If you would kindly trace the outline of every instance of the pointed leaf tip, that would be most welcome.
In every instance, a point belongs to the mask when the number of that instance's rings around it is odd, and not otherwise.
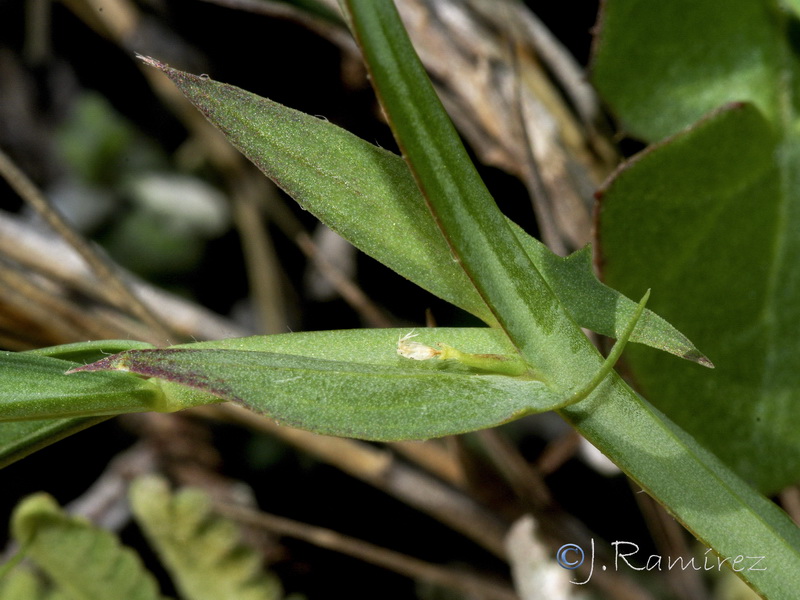
[[[64,372],[67,375],[82,372],[92,372],[118,370],[127,370],[120,359],[119,355],[115,354],[106,358],[101,359],[92,363],[72,368]]]
[[[701,353],[697,352],[690,352],[683,356],[682,358],[692,361],[703,366],[714,370],[715,366],[711,360],[707,357]]]
[[[142,55],[136,52],[135,57],[140,60],[147,65],[163,70],[166,68],[165,64],[151,57]]]
[[[74,373],[80,373],[85,372],[89,373],[97,371],[111,371],[113,368],[109,359],[113,357],[108,358],[103,358],[87,365],[82,365],[79,367],[74,367],[64,372],[64,375],[71,375]]]

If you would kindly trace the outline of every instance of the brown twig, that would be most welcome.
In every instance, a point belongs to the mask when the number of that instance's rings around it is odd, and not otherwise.
[[[263,528],[280,535],[289,536],[318,546],[345,554],[409,577],[438,585],[468,594],[476,594],[486,599],[505,600],[518,600],[511,586],[459,570],[439,566],[334,531],[281,517],[228,504],[216,504],[219,513],[248,525]]]
[[[556,503],[540,472],[525,460],[518,450],[507,441],[498,430],[485,430],[477,433],[494,465],[510,484],[527,509],[537,521],[543,535],[551,544],[554,557],[556,549],[564,543],[576,543],[586,548],[596,536],[579,520],[561,509]],[[606,593],[607,597],[622,600],[653,600],[650,594],[631,579],[618,572],[612,571],[599,571],[592,574],[593,584]],[[597,548],[598,562],[611,562],[604,550]],[[587,570],[587,565],[583,564],[580,571]]]
[[[46,235],[28,222],[13,215],[0,213],[0,255],[7,261],[9,270],[14,263],[20,267],[18,276],[27,281],[8,280],[8,293],[1,301],[14,306],[20,322],[10,329],[28,337],[28,347],[70,342],[93,338],[94,328],[100,324],[105,328],[103,338],[133,338],[160,344],[178,341],[160,337],[148,328],[106,305],[100,284],[74,249],[58,238]],[[144,302],[183,339],[191,338],[212,339],[235,336],[240,337],[249,333],[232,322],[204,308],[145,283],[119,268],[119,274]],[[56,322],[47,307],[50,302],[60,302],[72,317]],[[51,332],[43,339],[32,339],[31,334],[39,327]],[[31,297],[20,295],[22,290],[31,287],[37,292]],[[21,348],[20,343],[8,347]],[[46,299],[38,298],[42,294],[47,294]],[[21,325],[24,319],[29,325]]]
[[[70,342],[87,338],[94,339],[127,338],[147,339],[148,331],[143,327],[119,318],[119,314],[109,315],[104,311],[87,311],[85,307],[79,307],[67,298],[60,286],[44,285],[49,282],[32,278],[30,274],[7,266],[0,261],[0,287],[3,291],[0,302],[4,305],[5,309],[15,315],[17,319],[25,320],[31,324],[41,324],[44,337],[48,339],[45,345]],[[43,327],[54,320],[58,320],[58,328],[47,327],[47,333]]]
[[[295,216],[277,196],[277,189],[272,186],[272,193],[260,196],[268,215],[278,226],[296,245],[330,283],[347,303],[356,311],[367,326],[380,328],[391,327],[395,324],[384,313],[354,281],[346,275],[320,252],[312,237]]]
[[[505,553],[503,542],[507,525],[466,495],[430,476],[394,459],[391,453],[360,441],[318,435],[287,427],[280,426],[266,418],[232,404],[223,404],[196,409],[197,413],[236,422],[252,429],[267,433],[385,492],[411,506],[433,517],[501,558]]]
[[[270,191],[262,178],[245,177],[238,180],[232,192],[234,222],[240,234],[252,299],[259,318],[260,332],[267,334],[282,333],[286,332],[288,323],[282,288],[281,268],[260,207],[259,198]]]
[[[541,511],[550,508],[553,503],[553,498],[541,475],[535,467],[528,463],[510,443],[495,429],[481,430],[476,434],[487,451],[497,469],[504,476],[519,497],[526,499],[533,509]]]
[[[455,487],[464,488],[466,481],[462,466],[452,452],[435,440],[429,440],[424,442],[416,441],[393,442],[389,445],[393,450],[408,460],[423,468],[443,481]]]
[[[568,431],[552,440],[545,448],[536,461],[537,468],[542,475],[546,476],[558,470],[563,464],[574,456],[579,450],[582,438],[575,430],[569,429]]]
[[[780,493],[780,497],[781,503],[784,509],[798,526],[800,526],[800,487],[795,486],[788,487]]]
[[[6,153],[0,150],[0,174],[11,186],[44,220],[51,228],[79,253],[103,284],[102,289],[107,301],[121,309],[128,311],[146,324],[163,339],[168,339],[171,335],[170,331],[132,291],[126,283],[118,274],[112,263],[68,224],[57,211],[53,209],[40,191],[14,163]]]

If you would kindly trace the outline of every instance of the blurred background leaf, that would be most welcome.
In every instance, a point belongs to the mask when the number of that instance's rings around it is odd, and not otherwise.
[[[773,493],[800,478],[800,415],[798,361],[800,346],[795,331],[800,314],[800,271],[795,258],[800,254],[800,202],[797,166],[800,146],[795,109],[798,63],[792,40],[797,18],[772,1],[727,3],[723,13],[714,2],[674,2],[655,8],[646,2],[609,2],[604,11],[594,67],[595,81],[631,132],[651,142],[673,136],[633,158],[604,188],[598,213],[600,258],[605,281],[624,292],[653,285],[652,309],[670,320],[708,354],[718,368],[711,375],[630,349],[631,374],[648,398],[762,491]]]

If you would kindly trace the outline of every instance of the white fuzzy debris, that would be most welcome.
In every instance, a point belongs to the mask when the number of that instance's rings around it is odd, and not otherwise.
[[[543,598],[550,600],[577,600],[585,596],[575,593],[577,587],[570,578],[571,571],[565,569],[556,562],[554,553],[549,549],[541,538],[540,527],[532,516],[524,515],[513,524],[506,537],[505,544],[512,571],[515,589],[522,600],[537,600]]]
[[[412,331],[399,339],[397,345],[397,354],[405,358],[415,360],[428,360],[436,357],[440,355],[441,351],[429,346],[422,344],[418,342],[410,341],[410,339],[418,335]]]

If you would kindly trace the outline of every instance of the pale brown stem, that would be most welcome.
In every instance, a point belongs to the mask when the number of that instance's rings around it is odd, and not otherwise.
[[[295,538],[328,549],[342,553],[407,576],[472,595],[478,595],[483,598],[495,600],[519,600],[511,586],[459,570],[438,566],[334,531],[281,517],[232,505],[216,504],[219,513],[247,525],[264,528],[274,533]]]

